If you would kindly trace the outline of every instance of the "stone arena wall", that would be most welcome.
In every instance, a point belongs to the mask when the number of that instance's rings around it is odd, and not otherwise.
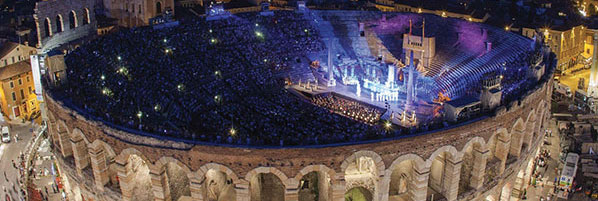
[[[40,1],[36,3],[34,18],[36,26],[38,41],[38,48],[42,49],[42,52],[46,52],[52,49],[84,37],[95,34],[97,29],[97,23],[94,10],[94,0],[48,0],[46,1]],[[75,24],[71,25],[69,18],[70,13],[74,13],[74,20]],[[58,32],[60,24],[57,21],[61,21],[62,32]],[[49,30],[46,29],[46,18],[49,23]],[[83,16],[86,14],[89,21]],[[57,20],[58,17],[62,20]]]
[[[316,172],[319,183],[318,201],[344,201],[346,191],[356,188],[364,189],[373,195],[369,201],[403,200],[424,201],[432,194],[437,194],[434,200],[475,200],[490,197],[495,200],[501,200],[524,188],[527,182],[516,183],[518,173],[522,172],[538,150],[549,117],[552,80],[548,79],[519,100],[499,108],[495,115],[457,127],[407,138],[364,144],[318,148],[292,148],[264,149],[195,145],[140,136],[114,129],[101,122],[88,119],[66,106],[50,94],[45,94],[48,115],[49,134],[61,168],[68,173],[69,181],[86,200],[141,200],[140,195],[156,200],[265,200],[264,195],[272,196],[266,200],[283,200],[287,201],[304,200],[306,190],[300,186],[310,173]],[[139,194],[140,189],[150,189],[147,196]],[[142,187],[143,181],[147,182],[149,186]],[[214,176],[213,172],[219,172],[221,176]],[[281,187],[282,191],[271,190]]]

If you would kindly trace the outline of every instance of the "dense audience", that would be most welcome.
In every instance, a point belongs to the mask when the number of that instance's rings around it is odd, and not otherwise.
[[[240,14],[224,20],[210,21],[199,19],[184,21],[177,27],[155,30],[150,27],[135,28],[117,32],[87,43],[67,55],[66,60],[68,68],[69,82],[58,90],[69,96],[67,101],[104,121],[155,134],[214,143],[279,146],[323,144],[378,138],[385,132],[373,119],[365,123],[347,118],[314,105],[285,91],[283,78],[293,71],[291,63],[308,52],[324,51],[324,45],[315,29],[305,17],[294,12],[276,11],[274,16],[265,17],[255,13]]]

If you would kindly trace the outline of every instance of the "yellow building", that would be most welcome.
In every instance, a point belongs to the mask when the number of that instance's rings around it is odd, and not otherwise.
[[[552,52],[556,54],[558,60],[557,65],[557,69],[563,72],[567,72],[579,67],[583,67],[583,65],[575,65],[578,64],[583,64],[584,59],[582,54],[584,51],[584,40],[586,40],[585,33],[585,27],[581,25],[568,28],[562,28],[556,29],[544,28],[540,29],[543,33]],[[535,32],[535,28],[522,28],[522,35],[532,38]]]
[[[29,60],[26,60],[0,68],[0,107],[2,114],[12,120],[17,119],[28,119],[33,115],[37,115],[39,112],[39,106],[36,99],[34,84],[31,67]]]

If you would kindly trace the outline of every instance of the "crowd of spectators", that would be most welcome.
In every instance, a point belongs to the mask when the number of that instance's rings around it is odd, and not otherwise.
[[[65,101],[103,121],[153,134],[213,143],[258,146],[282,146],[323,144],[356,141],[383,137],[384,129],[377,125],[372,125],[379,116],[379,112],[367,123],[347,118],[317,106],[287,91],[284,87],[285,72],[292,71],[290,62],[297,62],[294,58],[313,52],[324,51],[325,47],[316,30],[302,14],[289,11],[275,11],[275,16],[261,16],[257,13],[244,13],[220,20],[210,21],[200,18],[182,20],[179,26],[162,29],[143,27],[127,29],[87,42],[66,56],[68,83],[58,88],[55,93],[64,95]]]

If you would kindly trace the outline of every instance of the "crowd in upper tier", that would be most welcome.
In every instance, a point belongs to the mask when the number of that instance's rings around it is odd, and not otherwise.
[[[179,26],[156,30],[151,27],[134,28],[116,32],[86,43],[67,55],[65,60],[68,67],[69,83],[56,90],[68,96],[67,101],[104,121],[150,133],[211,143],[277,146],[308,145],[355,141],[385,137],[387,131],[377,124],[380,114],[380,110],[366,123],[348,118],[314,105],[308,101],[292,94],[284,88],[284,74],[296,59],[310,52],[324,51],[325,47],[316,30],[302,14],[286,11],[276,11],[274,16],[261,16],[257,13],[240,14],[223,20],[209,21],[202,19],[183,20]]]

